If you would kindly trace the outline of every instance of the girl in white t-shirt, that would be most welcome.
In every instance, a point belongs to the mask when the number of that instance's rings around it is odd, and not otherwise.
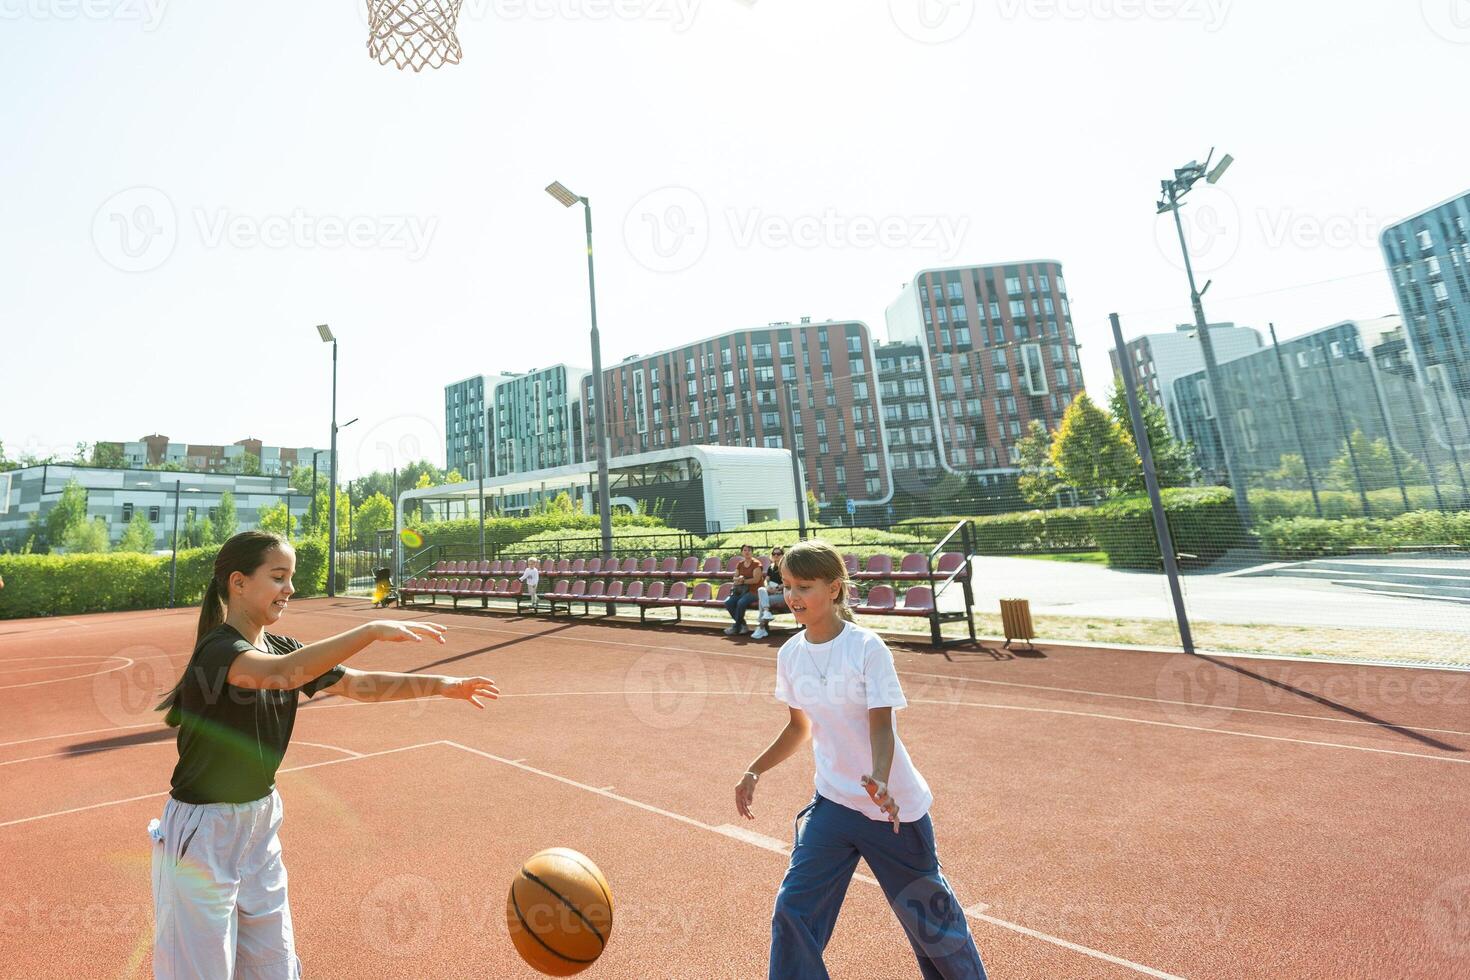
[[[933,796],[897,734],[894,711],[906,705],[890,650],[875,633],[855,623],[847,603],[848,577],[841,555],[824,541],[805,541],[788,550],[780,563],[787,605],[804,630],[783,645],[777,659],[776,697],[788,705],[791,716],[784,730],[745,772],[735,791],[737,811],[749,820],[759,775],[790,757],[810,738],[816,762],[816,796],[797,817],[796,845],[775,902],[769,980],[824,980],[829,976],[821,958],[860,856],[870,866],[905,929],[925,980],[984,980],[986,973],[959,903],[940,869],[929,811]]]

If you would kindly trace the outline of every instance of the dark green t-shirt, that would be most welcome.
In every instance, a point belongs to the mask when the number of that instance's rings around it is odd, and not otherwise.
[[[300,694],[310,697],[339,680],[346,672],[340,664],[297,690],[256,690],[232,686],[226,681],[232,661],[243,651],[256,649],[234,628],[224,623],[202,638],[185,672],[178,702],[181,718],[177,740],[179,759],[172,777],[172,797],[185,803],[246,803],[269,795],[291,736]],[[304,645],[291,638],[265,633],[266,652],[282,657]]]

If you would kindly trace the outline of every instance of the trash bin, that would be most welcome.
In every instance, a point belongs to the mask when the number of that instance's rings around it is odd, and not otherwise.
[[[1029,606],[1029,599],[1001,599],[1000,603],[1003,631],[1005,638],[1004,648],[1008,648],[1014,640],[1024,640],[1030,648],[1035,632]]]

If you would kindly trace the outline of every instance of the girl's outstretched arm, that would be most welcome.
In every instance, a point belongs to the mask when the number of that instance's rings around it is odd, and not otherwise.
[[[437,624],[394,620],[377,620],[354,628],[338,635],[309,644],[283,656],[275,656],[252,649],[239,653],[231,663],[227,681],[234,687],[263,690],[289,690],[301,687],[358,653],[375,641],[401,642],[421,641],[428,637],[444,644],[445,627]]]
[[[338,695],[361,702],[389,702],[438,696],[466,700],[483,710],[482,700],[496,700],[500,692],[492,679],[481,677],[460,677],[381,671],[361,671],[345,667],[344,676],[321,693]]]
[[[811,736],[811,721],[802,709],[789,707],[790,717],[782,732],[752,764],[742,777],[735,790],[737,811],[748,819],[755,819],[750,806],[754,799],[756,783],[760,775],[784,761],[797,751]]]

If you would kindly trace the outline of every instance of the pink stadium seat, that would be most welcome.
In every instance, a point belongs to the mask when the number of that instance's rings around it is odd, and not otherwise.
[[[844,554],[843,559],[850,576],[854,576],[860,571],[859,558],[853,554]]]
[[[571,560],[566,558],[561,558],[556,564],[555,574],[563,575],[570,574],[571,570]]]
[[[870,614],[886,614],[893,611],[896,599],[894,589],[886,585],[874,585],[865,602],[854,607],[855,612]]]
[[[517,576],[518,575],[525,570],[528,565],[527,559],[519,559],[514,562],[513,570]]]
[[[599,557],[593,557],[587,561],[585,572],[588,576],[596,576],[602,573],[603,558]]]
[[[947,577],[964,566],[965,559],[963,554],[950,552],[940,554],[936,570],[940,574]]]
[[[701,571],[702,577],[717,577],[721,576],[723,569],[723,564],[721,560],[718,556],[708,556],[704,562]]]
[[[489,567],[489,560],[477,562],[475,574],[482,577],[490,574]]]
[[[649,584],[647,592],[641,596],[635,598],[640,604],[647,605],[652,605],[660,603],[663,599],[665,594],[665,583],[660,580],[655,580]],[[639,582],[634,585],[640,585],[643,583]]]
[[[573,576],[583,576],[586,572],[587,559],[583,558],[577,558],[572,563],[570,571]]]
[[[726,576],[733,578],[737,571],[739,565],[743,558],[739,554],[729,559],[726,565]]]
[[[671,574],[672,578],[687,579],[692,578],[696,576],[698,572],[698,561],[696,557],[692,556],[688,556],[683,559]]]
[[[762,568],[763,572],[769,572],[771,561],[768,555],[761,555],[757,558]]]
[[[614,580],[609,582],[606,590],[605,597],[610,600],[622,599],[624,596],[625,583],[620,580]]]
[[[694,586],[693,592],[689,595],[687,600],[690,605],[707,605],[712,599],[712,592],[711,585],[707,582],[700,582]]]
[[[584,580],[577,580],[572,583],[568,594],[569,598],[580,599],[586,595],[588,587],[588,583]]]
[[[605,595],[606,585],[602,580],[594,580],[587,586],[586,595],[589,599]]]
[[[623,561],[620,573],[625,577],[632,577],[637,575],[639,571],[639,563],[637,559],[633,558],[628,558]]]
[[[655,574],[658,567],[658,560],[654,558],[650,557],[642,560],[639,564],[635,574],[640,577],[646,578],[651,577]]]
[[[657,574],[661,577],[671,577],[678,571],[679,559],[674,557],[662,559],[657,568]]]
[[[443,574],[447,572],[447,561],[439,560],[434,567],[434,574]]]
[[[685,603],[688,598],[689,587],[685,582],[679,581],[671,585],[666,596],[659,600],[657,604],[669,606],[677,606]]]
[[[908,554],[903,558],[898,574],[894,578],[925,579],[929,578],[929,565],[927,557],[922,554]]]
[[[857,573],[852,577],[862,580],[869,580],[884,579],[890,577],[893,569],[892,558],[886,554],[879,553],[871,556],[868,560],[866,570]]]
[[[570,598],[570,582],[566,579],[558,579],[553,588],[544,594],[549,598]]]
[[[636,579],[628,584],[625,594],[625,598],[630,601],[638,601],[643,597],[645,584],[643,580]]]
[[[733,583],[723,583],[720,586],[715,598],[709,601],[708,605],[722,608],[733,592]]]
[[[916,586],[908,589],[903,596],[903,605],[894,611],[897,615],[929,617],[935,610],[934,599],[931,588],[924,586]]]

